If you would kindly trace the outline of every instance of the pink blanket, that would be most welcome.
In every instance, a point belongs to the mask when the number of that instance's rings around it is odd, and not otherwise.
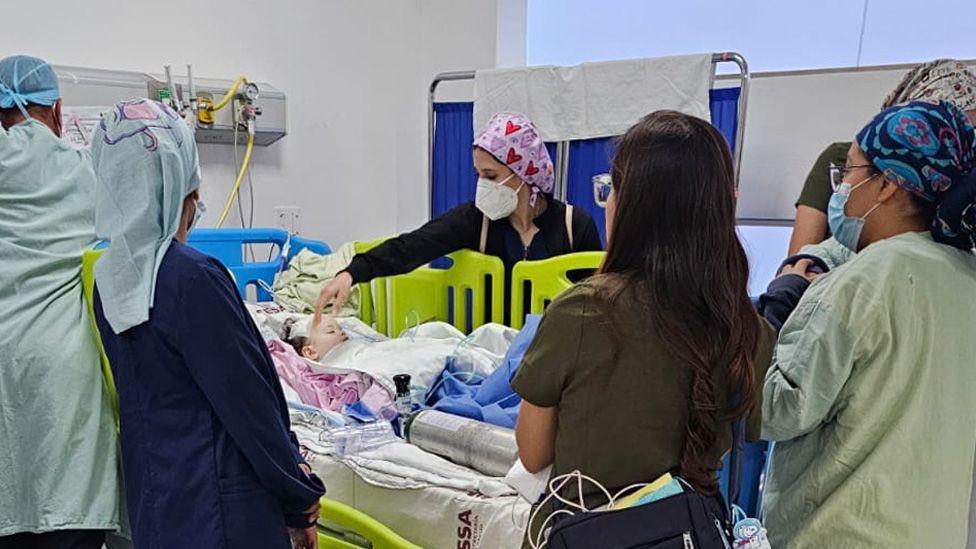
[[[280,341],[274,340],[267,343],[279,377],[298,394],[303,404],[335,412],[341,412],[344,406],[353,404],[360,401],[375,414],[380,415],[383,410],[392,406],[392,398],[388,391],[367,375],[359,373],[333,374],[316,372],[298,355],[292,347]]]

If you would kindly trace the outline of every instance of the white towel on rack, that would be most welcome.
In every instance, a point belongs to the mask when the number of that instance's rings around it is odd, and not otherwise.
[[[494,113],[502,111],[523,112],[533,121],[546,141],[566,141],[620,135],[647,113],[663,109],[675,110],[707,120],[710,118],[709,93],[714,78],[714,67],[711,53],[657,58],[591,63],[570,67],[547,66],[482,70],[475,75],[474,132],[481,128]]]

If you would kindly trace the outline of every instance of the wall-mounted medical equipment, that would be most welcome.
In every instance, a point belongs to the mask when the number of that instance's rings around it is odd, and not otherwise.
[[[204,143],[237,144],[253,139],[254,145],[267,146],[285,136],[285,95],[264,84],[258,84],[241,75],[228,85],[219,81],[194,79],[191,65],[187,65],[185,77],[174,77],[171,66],[165,65],[163,79],[148,76],[147,82],[148,96],[168,104],[183,116],[195,129],[197,142]]]
[[[139,97],[147,97],[165,102],[186,113],[194,113],[193,125],[198,143],[245,144],[252,134],[254,146],[267,146],[287,135],[285,94],[267,83],[253,82],[242,77],[232,81],[228,80],[196,77],[189,66],[185,75],[176,74],[171,68],[165,66],[163,74],[156,75],[132,71],[123,71],[66,66],[54,66],[60,81],[64,110],[100,108],[104,110],[119,102]]]

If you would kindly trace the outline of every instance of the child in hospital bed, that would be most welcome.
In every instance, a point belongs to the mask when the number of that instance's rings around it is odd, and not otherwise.
[[[466,372],[472,379],[485,378],[500,365],[508,348],[517,332],[509,328],[491,324],[480,327],[467,337],[449,324],[438,322],[423,324],[411,329],[400,338],[375,341],[350,339],[336,320],[329,316],[323,316],[321,322],[315,325],[310,317],[291,325],[284,338],[315,370],[331,373],[355,371],[367,374],[395,394],[394,375],[409,374],[414,389],[425,393],[440,375],[449,360],[455,360],[456,371]]]

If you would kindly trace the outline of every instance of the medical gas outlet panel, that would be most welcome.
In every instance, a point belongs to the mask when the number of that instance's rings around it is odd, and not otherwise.
[[[286,94],[267,83],[251,81],[244,76],[231,80],[194,77],[191,67],[171,71],[167,66],[162,74],[149,74],[138,72],[63,66],[55,66],[60,81],[63,103],[67,110],[81,113],[82,122],[98,124],[94,113],[100,113],[119,102],[145,96],[168,104],[178,110],[187,122],[193,125],[197,143],[235,144],[244,145],[252,133],[254,146],[267,146],[287,135],[286,114]]]

